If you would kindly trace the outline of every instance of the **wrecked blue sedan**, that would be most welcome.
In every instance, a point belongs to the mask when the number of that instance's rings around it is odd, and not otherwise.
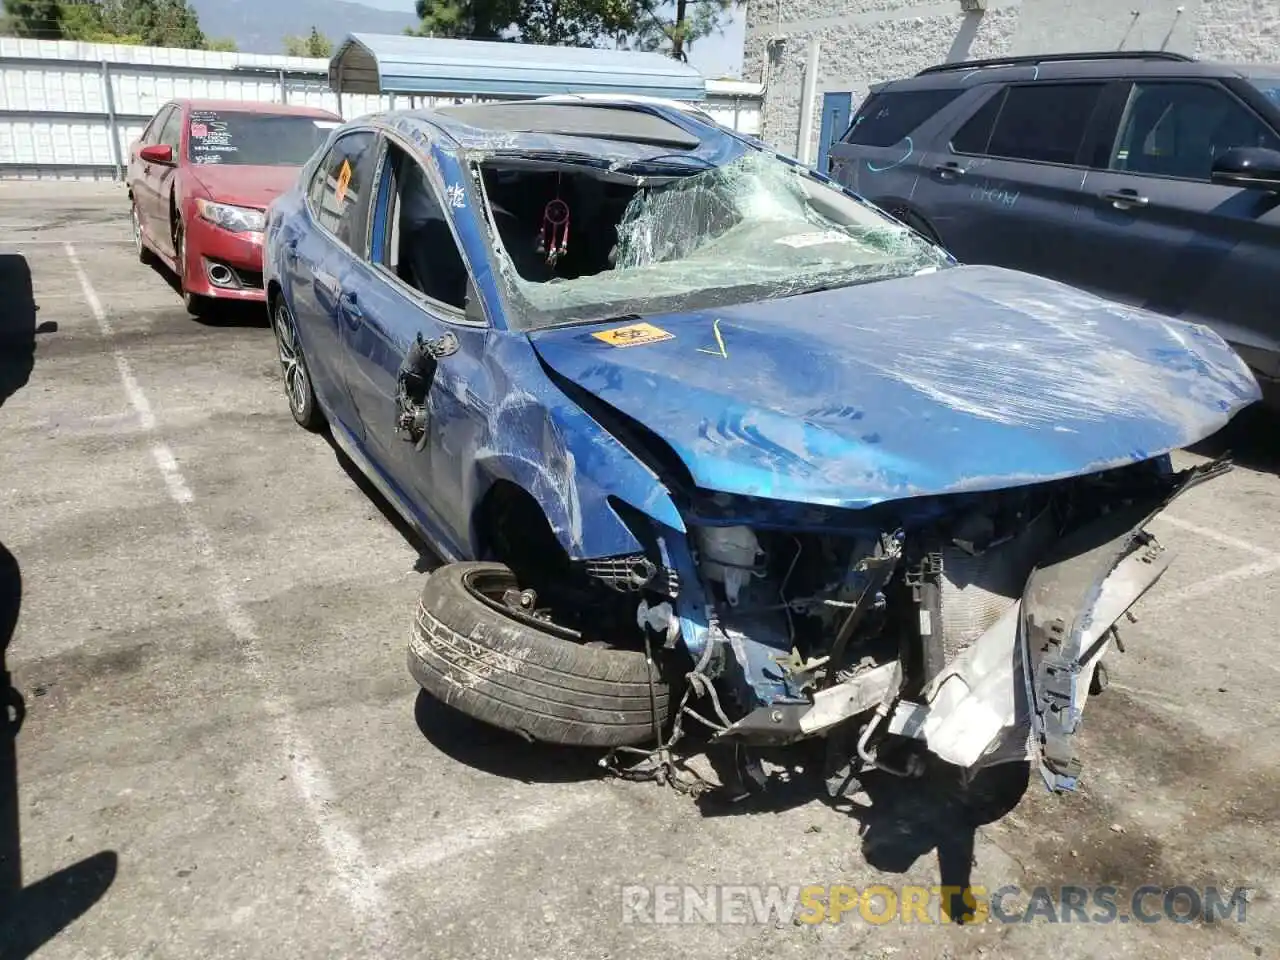
[[[1225,462],[1176,472],[1169,452],[1211,435],[1260,393],[1247,367],[1215,333],[1004,268],[960,265],[915,232],[817,174],[690,113],[656,104],[580,101],[474,105],[368,117],[341,127],[269,213],[264,274],[290,409],[303,427],[321,426],[446,562],[428,578],[414,619],[408,665],[426,691],[471,716],[535,740],[631,751],[638,767],[670,765],[674,741],[695,722],[741,757],[813,737],[840,747],[848,769],[916,773],[926,752],[968,774],[1006,760],[1032,760],[1054,790],[1075,786],[1080,718],[1119,620],[1169,563],[1146,524],[1177,495],[1229,468]]]

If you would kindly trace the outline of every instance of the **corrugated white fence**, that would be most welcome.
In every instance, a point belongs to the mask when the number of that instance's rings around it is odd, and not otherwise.
[[[79,178],[119,178],[131,142],[139,136],[153,113],[172,98],[203,98],[300,103],[323,107],[349,118],[385,109],[432,105],[434,98],[345,94],[340,97],[328,87],[328,60],[177,49],[0,38],[0,177]],[[756,136],[760,128],[760,95],[755,85],[729,81],[708,81],[708,100],[700,105],[727,126]]]

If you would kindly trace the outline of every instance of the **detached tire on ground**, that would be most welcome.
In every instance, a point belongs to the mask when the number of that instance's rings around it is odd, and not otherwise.
[[[491,598],[518,584],[508,567],[498,563],[468,562],[445,565],[430,575],[421,596],[411,636],[408,661],[411,672],[422,687],[439,700],[482,722],[543,742],[592,747],[610,747],[654,742],[655,705],[659,729],[665,725],[670,708],[670,687],[655,672],[651,692],[646,658],[643,652],[589,647],[557,634],[557,628],[510,609]]]

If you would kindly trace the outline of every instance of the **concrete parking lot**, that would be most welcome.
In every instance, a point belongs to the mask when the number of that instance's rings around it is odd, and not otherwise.
[[[327,438],[300,431],[288,415],[266,318],[253,309],[198,323],[157,269],[138,263],[128,236],[124,188],[113,184],[0,183],[0,307],[6,329],[27,332],[4,342],[0,377],[0,589],[21,598],[5,661],[27,706],[13,759],[0,753],[0,790],[16,787],[17,817],[0,815],[0,955],[63,958],[321,957],[436,958],[806,957],[1147,956],[1273,957],[1280,938],[1276,841],[1280,771],[1280,433],[1275,418],[1258,410],[1183,460],[1233,449],[1239,467],[1223,480],[1191,492],[1155,530],[1180,556],[1124,634],[1127,652],[1110,660],[1111,688],[1089,706],[1083,788],[1073,796],[1050,796],[1033,780],[1015,808],[995,818],[967,815],[948,798],[914,784],[876,782],[851,803],[830,804],[807,780],[781,791],[777,803],[724,813],[657,785],[601,779],[592,756],[530,746],[478,728],[421,697],[404,664],[412,606],[432,560],[346,468]],[[620,892],[627,885],[939,885],[1018,886],[1007,915],[1038,885],[1248,889],[1247,918],[1215,922],[872,924],[852,913],[841,924],[624,922]]]

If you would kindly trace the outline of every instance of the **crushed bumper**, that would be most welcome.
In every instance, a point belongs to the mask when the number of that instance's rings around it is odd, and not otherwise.
[[[1115,624],[1161,577],[1173,559],[1145,528],[1184,491],[1230,470],[1230,462],[1218,461],[1173,475],[1148,494],[1133,499],[1058,541],[1030,574],[1021,598],[911,700],[900,697],[903,675],[899,662],[887,663],[806,697],[804,702],[778,701],[756,708],[719,736],[754,744],[783,744],[827,733],[848,720],[880,707],[876,718],[887,714],[882,732],[922,741],[939,759],[971,772],[1005,762],[1030,761],[1038,765],[1046,785],[1053,791],[1075,790],[1081,768],[1075,745],[1094,674],[1116,638]]]

